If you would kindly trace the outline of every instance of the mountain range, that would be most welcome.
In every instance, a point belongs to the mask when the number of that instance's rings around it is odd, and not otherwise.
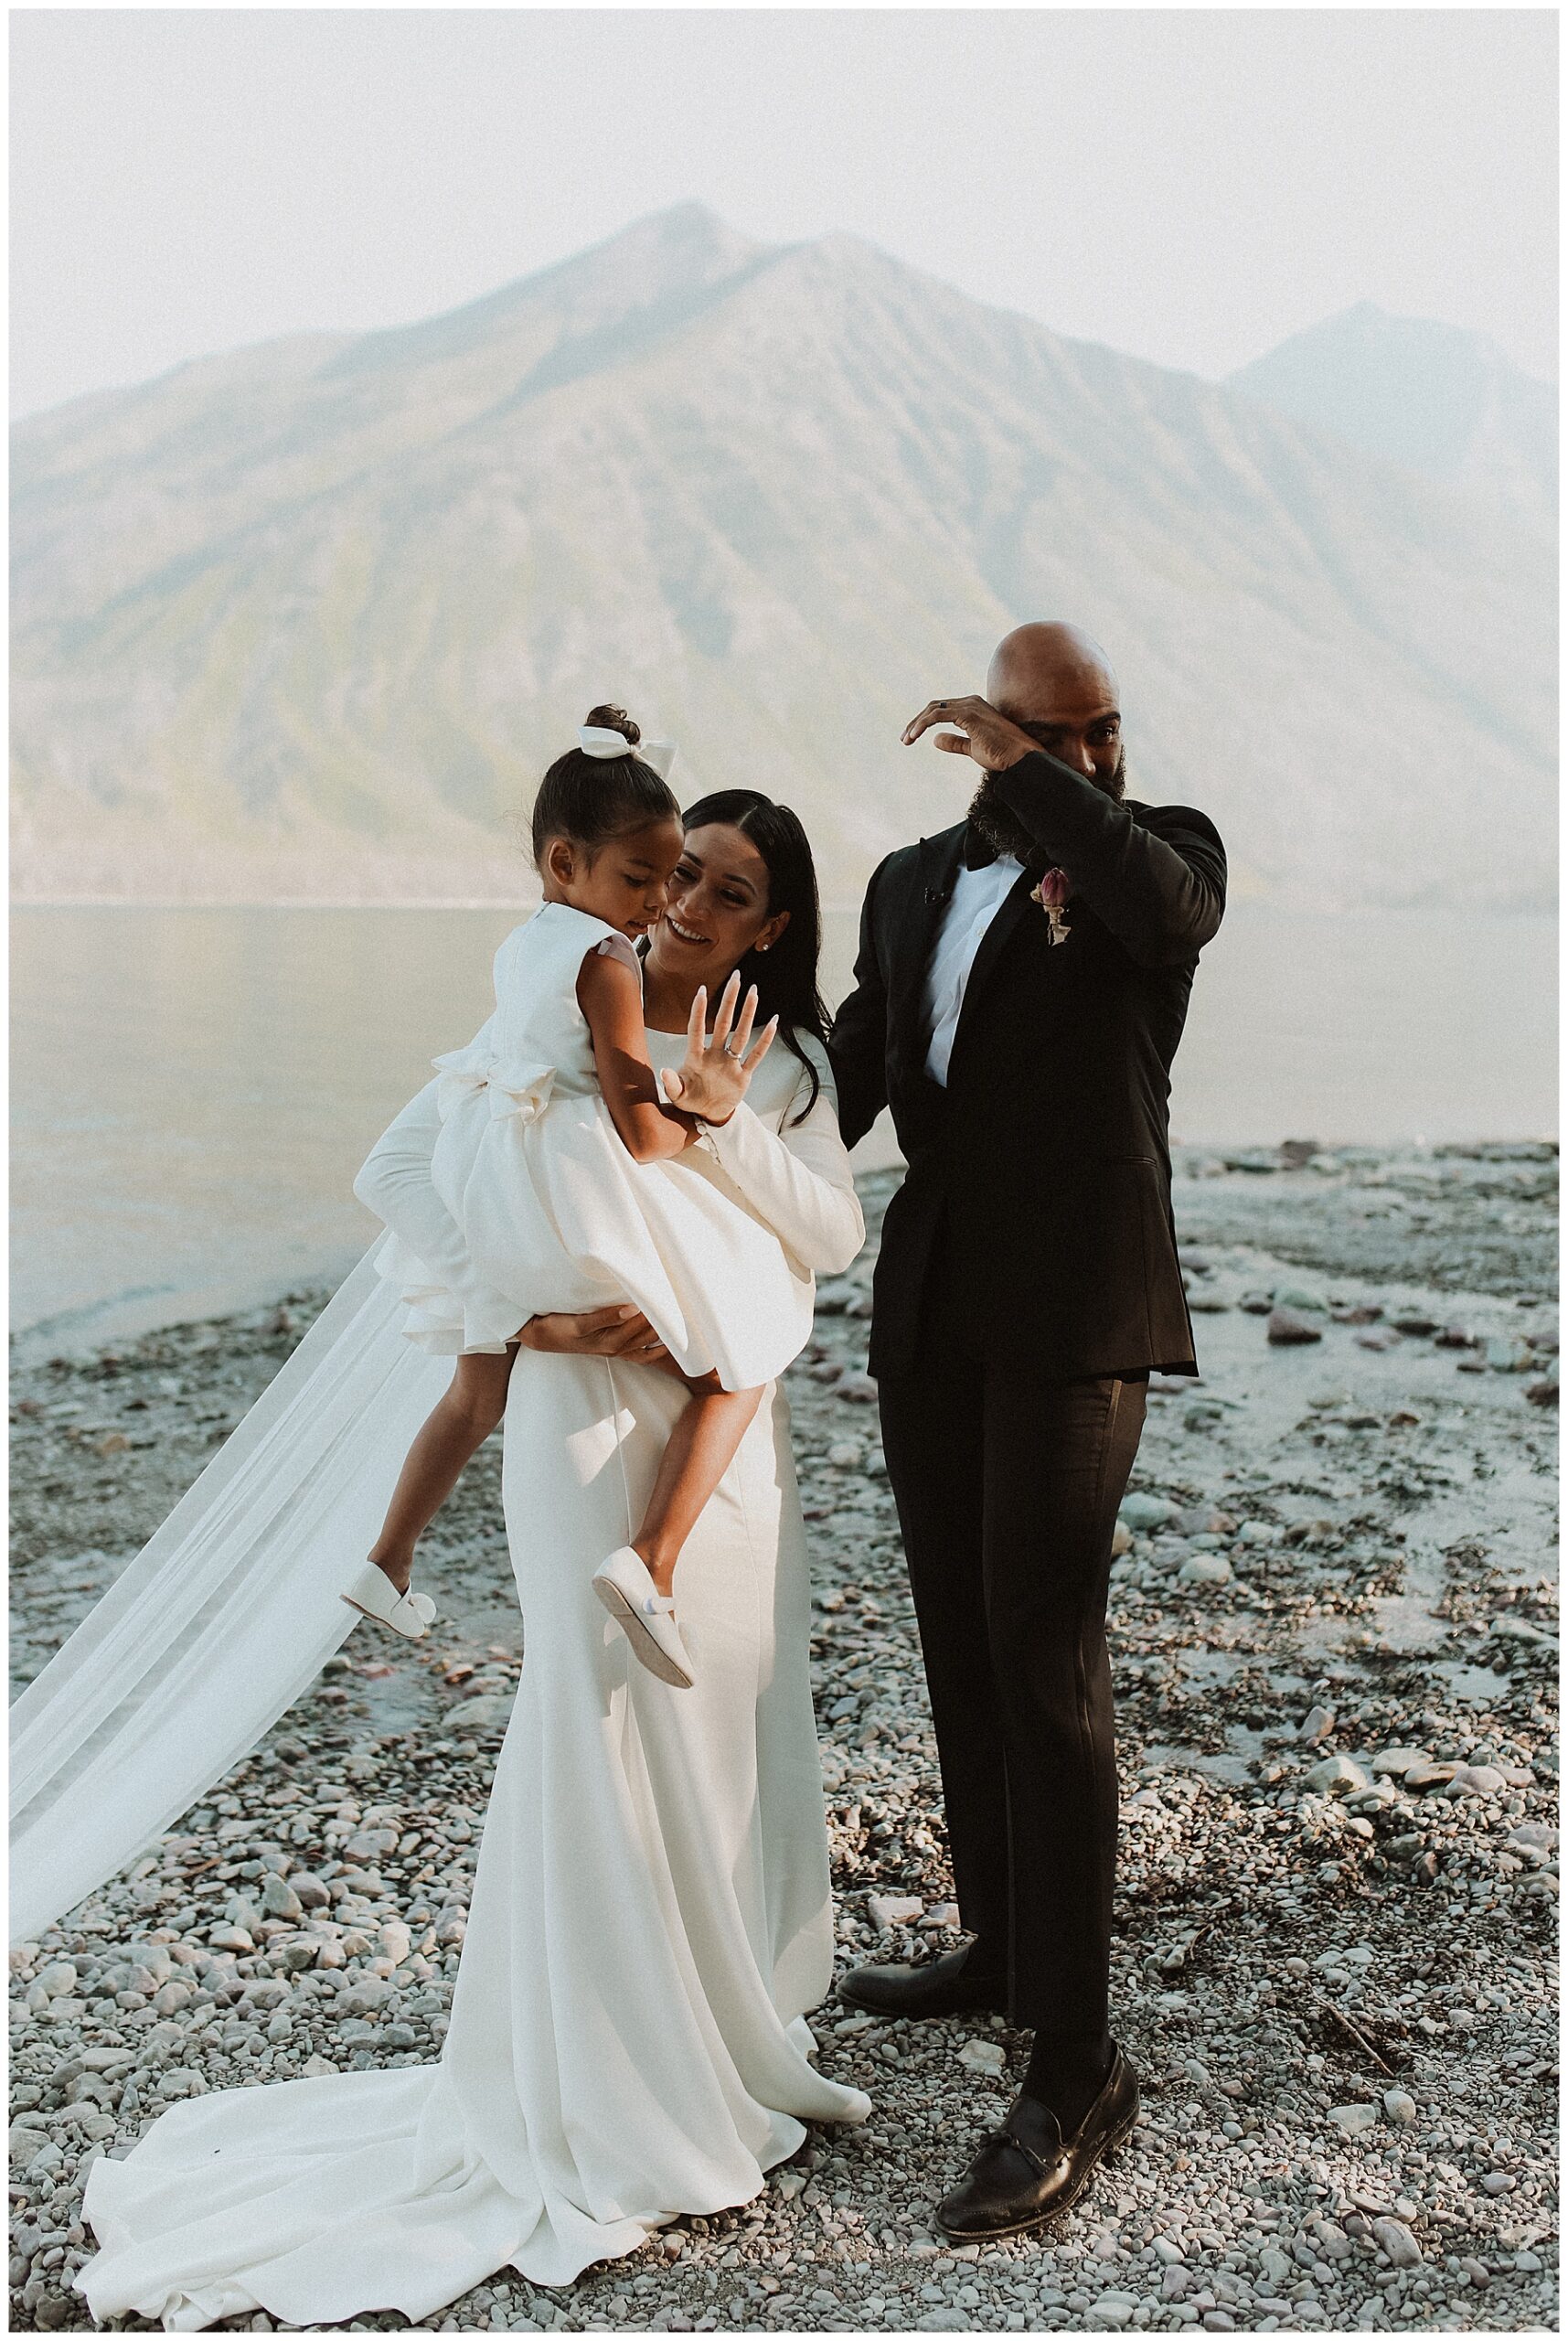
[[[827,899],[850,902],[882,852],[960,814],[969,769],[898,735],[929,697],[980,688],[994,641],[1020,617],[1071,616],[1106,646],[1122,690],[1132,795],[1203,806],[1226,834],[1237,891],[1290,903],[1536,906],[1551,898],[1555,799],[1554,397],[1473,337],[1357,306],[1216,384],[986,307],[851,236],[762,247],[694,203],[643,219],[603,244],[447,315],[395,330],[291,337],[81,399],[16,425],[13,436],[13,881],[23,898],[513,898],[529,890],[523,819],[539,775],[595,700],[615,700],[679,747],[677,794],[746,782],[794,802],[816,842]]]
[[[1409,467],[1442,485],[1467,489],[1531,524],[1556,506],[1558,398],[1553,386],[1522,373],[1489,337],[1433,321],[1394,316],[1368,300],[1298,333],[1227,378],[1228,385],[1310,425],[1348,440],[1366,454]]]

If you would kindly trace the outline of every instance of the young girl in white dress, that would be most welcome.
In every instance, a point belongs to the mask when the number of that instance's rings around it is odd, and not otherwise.
[[[409,1338],[458,1355],[453,1384],[412,1444],[376,1547],[343,1598],[405,1635],[422,1636],[435,1609],[428,1596],[409,1591],[415,1543],[479,1445],[502,1418],[517,1335],[529,1317],[620,1303],[647,1318],[664,1348],[660,1362],[690,1389],[639,1527],[593,1574],[593,1587],[646,1666],[676,1688],[691,1686],[691,1662],[674,1614],[673,1577],[683,1543],[736,1454],[766,1386],[796,1355],[810,1333],[813,1281],[792,1265],[771,1231],[709,1176],[700,1116],[728,1116],[771,1044],[777,1018],[752,1042],[755,988],[735,1019],[738,977],[727,987],[708,1043],[704,994],[693,1005],[686,1080],[667,1072],[662,1099],[646,1051],[637,940],[657,921],[684,838],[676,800],[624,711],[601,707],[545,775],[533,809],[532,843],[545,901],[501,946],[495,961],[496,1010],[468,1048],[435,1059],[443,1126],[431,1163],[432,1181],[464,1236],[472,1275],[456,1296],[389,1235],[377,1266],[403,1287]]]

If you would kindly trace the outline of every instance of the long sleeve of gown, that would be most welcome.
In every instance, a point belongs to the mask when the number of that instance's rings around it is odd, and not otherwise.
[[[743,1100],[725,1124],[708,1128],[704,1139],[733,1183],[803,1267],[820,1273],[837,1274],[849,1266],[863,1245],[865,1230],[848,1152],[838,1128],[836,1091],[825,1053],[807,1041],[822,1087],[805,1117],[792,1126],[791,1119],[809,1085],[805,1073],[777,1132]]]

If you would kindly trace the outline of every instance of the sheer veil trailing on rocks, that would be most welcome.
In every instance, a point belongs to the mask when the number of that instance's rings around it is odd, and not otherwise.
[[[374,1267],[384,1234],[352,1271],[252,1407],[140,1553],[11,1708],[10,1940],[30,1940],[121,1870],[251,1748],[315,1676],[357,1617],[339,1598],[373,1542],[411,1440],[451,1380],[452,1362],[403,1337],[407,1313],[398,1288]]]

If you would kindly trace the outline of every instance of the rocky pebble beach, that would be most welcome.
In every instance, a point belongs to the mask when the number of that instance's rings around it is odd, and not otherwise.
[[[883,2024],[829,2000],[815,2020],[823,2068],[870,2092],[866,2126],[817,2132],[751,2204],[677,2223],[641,2250],[553,2293],[504,2272],[428,2322],[434,2330],[1520,2330],[1556,2326],[1556,1149],[1542,1144],[1352,1150],[1291,1142],[1247,1154],[1177,1152],[1176,1203],[1203,1376],[1156,1381],[1113,1574],[1112,1626],[1124,1801],[1113,2019],[1145,2085],[1140,2126],[1079,2208],[1046,2232],[984,2250],[948,2248],[932,2213],[1018,2085],[1029,2044],[1001,2018]],[[443,2037],[492,1767],[521,1661],[521,1632],[503,1537],[496,1439],[483,1451],[423,1548],[442,1619],[417,1646],[359,1630],[257,1752],[106,1891],[12,1954],[11,2282],[15,2329],[83,2329],[81,2186],[95,2155],[122,2154],[175,2098],[299,2074],[432,2059]],[[875,1227],[891,1177],[865,1181],[872,1238],[851,1273],[822,1288],[815,1340],[789,1376],[815,1579],[813,1652],[843,1961],[924,1955],[958,1939],[921,1664],[865,1360]],[[261,1313],[161,1331],[107,1352],[27,1366],[13,1379],[14,1682],[28,1680],[145,1539],[285,1356],[325,1294],[301,1290]]]

